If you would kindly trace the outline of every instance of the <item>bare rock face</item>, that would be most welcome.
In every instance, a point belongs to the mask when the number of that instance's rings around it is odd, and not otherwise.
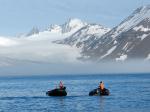
[[[31,36],[32,35],[39,34],[40,31],[39,30],[37,27],[33,27],[31,30],[26,36]]]

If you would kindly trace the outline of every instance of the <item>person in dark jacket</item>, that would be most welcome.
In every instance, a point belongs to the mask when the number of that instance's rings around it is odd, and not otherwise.
[[[99,85],[100,92],[101,91],[105,90],[104,89],[104,84],[102,80]]]

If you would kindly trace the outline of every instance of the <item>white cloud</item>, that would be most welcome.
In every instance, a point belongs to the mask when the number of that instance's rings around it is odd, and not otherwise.
[[[50,43],[52,42],[47,40],[43,41],[28,41],[22,42],[24,41],[19,40],[19,45],[17,45],[9,47],[4,47],[0,49],[0,57],[6,57],[10,59],[13,59],[22,61],[27,60],[25,61],[30,61],[46,63],[70,63],[78,61],[75,59],[80,56],[78,49],[70,47],[70,46],[54,44],[55,43]]]
[[[59,40],[69,36],[75,32],[74,30],[67,33],[55,32],[47,31],[39,32],[39,34],[35,34],[28,37],[24,36],[20,38],[11,37],[7,38],[3,37],[0,37],[0,65],[13,65],[14,62],[21,63],[19,62],[42,63],[73,63],[80,62],[76,59],[79,57],[80,57],[80,53],[79,49],[73,47],[67,46],[69,45],[56,44],[51,41],[54,41]],[[5,60],[5,64],[2,64],[1,63],[4,63],[4,58]],[[11,60],[11,61],[7,61],[7,60]],[[11,62],[11,64],[9,63]],[[7,63],[9,64],[6,64]]]
[[[17,45],[17,42],[11,39],[4,37],[0,37],[0,47],[7,47],[15,45]]]

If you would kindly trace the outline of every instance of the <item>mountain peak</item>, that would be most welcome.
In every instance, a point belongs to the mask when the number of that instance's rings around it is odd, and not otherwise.
[[[102,37],[95,40],[90,44],[82,49],[84,50],[83,53],[90,57],[100,60],[104,60],[113,59],[117,61],[124,61],[124,60],[133,58],[136,59],[144,59],[148,57],[149,57],[150,49],[150,25],[150,5],[145,5],[147,6],[143,6],[137,9],[129,16],[117,26],[115,27],[110,31],[102,36]]]
[[[140,7],[145,10],[146,8],[146,10],[150,10],[150,4]]]
[[[139,14],[144,14],[149,13],[150,10],[150,5],[144,5],[146,6],[142,6],[136,9],[133,13],[133,15],[138,13]],[[150,14],[149,14],[149,15],[150,15]]]
[[[33,27],[31,30],[26,36],[31,36],[32,35],[39,34],[39,29],[37,27]]]
[[[62,33],[75,32],[86,25],[88,24],[84,22],[79,19],[75,18],[71,19],[73,18],[69,19],[68,21],[61,25],[51,25],[47,30],[53,33]]]
[[[83,27],[83,26],[87,25],[87,23],[80,20],[81,19],[74,18],[72,19],[68,19],[70,20],[61,26],[63,27],[62,30],[63,28],[62,33],[66,33],[72,31],[76,31]]]
[[[147,6],[143,6],[139,8],[138,8],[127,18],[123,21],[116,27],[115,32],[112,37],[115,37],[121,34],[122,32],[127,31],[133,28],[134,27],[142,21],[148,19],[150,19],[150,5],[145,5]]]
[[[49,31],[53,33],[61,33],[62,31],[62,29],[60,25],[52,25],[48,28],[48,32]]]
[[[87,24],[81,20],[77,18],[70,18],[68,22],[68,25],[71,27],[78,25],[82,25]]]

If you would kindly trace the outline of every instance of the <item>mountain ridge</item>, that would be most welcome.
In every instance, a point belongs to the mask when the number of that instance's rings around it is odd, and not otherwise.
[[[85,47],[82,53],[90,57],[90,59],[95,60],[116,60],[116,62],[119,58],[121,61],[121,57],[127,57],[122,59],[122,61],[123,61],[129,58],[130,59],[137,59],[135,58],[143,59],[147,58],[150,52],[148,41],[150,42],[149,38],[150,32],[150,9],[150,5],[147,6],[144,6],[137,9],[128,17],[117,26],[112,29],[112,30],[105,34],[100,38],[98,38],[91,43],[90,45]],[[144,44],[145,42],[145,46]]]

